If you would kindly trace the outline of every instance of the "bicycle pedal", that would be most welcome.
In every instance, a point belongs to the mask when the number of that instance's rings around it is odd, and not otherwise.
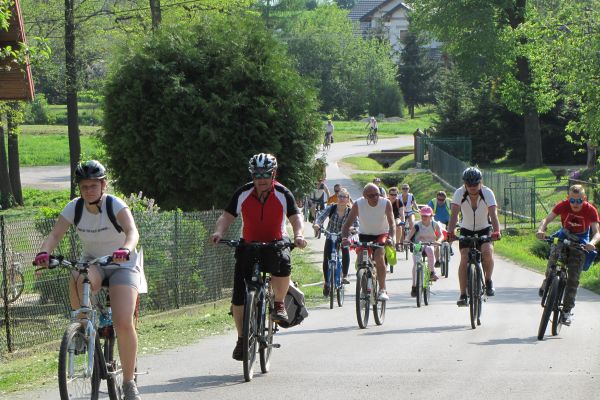
[[[280,348],[281,346],[281,345],[277,343],[272,343],[274,344],[269,345],[269,347],[274,348]]]
[[[134,372],[135,377],[136,376],[141,375],[149,375],[149,371],[138,371]]]

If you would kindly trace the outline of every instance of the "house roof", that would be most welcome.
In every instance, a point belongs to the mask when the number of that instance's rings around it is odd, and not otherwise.
[[[394,7],[385,14],[384,14],[382,18],[385,20],[386,19],[390,19],[398,10],[403,9],[410,11],[412,10],[410,6],[402,2],[400,3]]]
[[[362,21],[369,21],[377,11],[387,4],[395,0],[386,0],[378,2],[381,3],[363,15],[360,19]],[[389,18],[396,11],[400,8],[404,8],[408,10],[412,10],[409,6],[401,2],[386,13],[383,17],[385,20],[386,16]]]
[[[0,100],[33,100],[34,92],[32,77],[29,62],[24,66],[20,65],[14,60],[8,59],[0,60]],[[0,31],[0,48],[10,46],[13,48],[18,48],[20,43],[26,43],[26,38],[19,0],[15,0],[11,8],[11,17],[8,31]]]
[[[354,6],[348,15],[349,18],[354,21],[360,21],[363,17],[365,15],[375,9],[379,6],[388,0],[359,0]]]

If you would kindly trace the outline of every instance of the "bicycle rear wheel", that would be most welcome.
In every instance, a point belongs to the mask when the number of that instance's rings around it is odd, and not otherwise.
[[[370,294],[367,290],[368,286],[368,277],[365,268],[360,268],[357,273],[356,292],[356,296],[355,300],[356,304],[356,313],[358,325],[362,329],[366,328],[368,323],[370,308]]]
[[[80,323],[71,323],[63,335],[59,352],[58,374],[59,388],[61,400],[70,400],[75,398],[97,400],[99,395],[100,378],[99,373],[99,363],[98,356],[95,352],[88,349],[87,337]],[[88,371],[89,359],[90,355],[94,357],[93,364],[93,371]]]
[[[334,301],[336,294],[336,284],[335,275],[336,261],[334,260],[330,260],[328,266],[328,283],[327,283],[329,287],[329,300],[330,309],[333,309],[334,305]]]
[[[476,289],[477,285],[477,277],[475,269],[477,267],[473,264],[469,264],[467,271],[467,293],[469,298],[469,302],[470,320],[472,329],[476,329],[477,311],[477,299],[476,301],[477,293]]]
[[[482,312],[482,301],[485,288],[483,277],[483,271],[481,265],[477,265],[477,272],[476,295],[476,321],[477,325],[481,325],[481,320],[480,320]]]
[[[386,301],[380,301],[377,296],[378,292],[378,283],[376,279],[374,279],[373,286],[373,292],[375,295],[375,301],[373,305],[373,312],[374,318],[376,325],[382,325],[385,319]]]
[[[243,317],[243,368],[244,378],[246,382],[252,380],[253,376],[253,371],[257,350],[257,335],[258,331],[257,322],[257,303],[256,292],[253,290],[249,290],[246,295],[246,299]]]
[[[107,365],[108,374],[107,381],[108,392],[110,400],[122,400],[122,395],[123,373],[118,350],[116,347],[116,339],[113,334],[113,337],[104,339],[104,344],[103,348],[105,361]]]
[[[416,284],[417,292],[416,301],[417,307],[421,307],[421,302],[423,294],[423,267],[420,263],[417,265],[416,274]]]
[[[543,340],[548,323],[553,310],[556,308],[556,303],[558,295],[558,279],[554,279],[550,277],[547,279],[552,279],[549,285],[547,285],[547,294],[545,297],[545,303],[543,306],[543,310],[542,315],[538,329],[538,340]]]
[[[265,373],[269,372],[270,368],[270,359],[272,351],[273,337],[276,330],[276,324],[271,318],[271,312],[273,311],[274,307],[273,301],[272,297],[269,297],[266,309],[265,323],[263,328],[264,342],[260,344],[259,349],[261,372]]]
[[[562,301],[566,283],[565,280],[558,278],[554,279],[559,281],[557,293],[556,301],[553,308],[553,316],[552,321],[551,332],[553,336],[557,336],[561,330],[562,324],[562,311],[560,307],[561,299]]]

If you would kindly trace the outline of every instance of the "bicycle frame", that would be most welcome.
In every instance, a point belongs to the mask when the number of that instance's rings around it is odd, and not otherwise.
[[[330,232],[323,228],[322,231],[326,236],[326,237],[332,241],[332,246],[329,260],[330,260],[328,271],[328,283],[331,272],[335,274],[334,276],[335,288],[338,289],[342,286],[342,276],[341,263],[339,257],[340,245],[340,241],[341,233],[334,233]],[[334,261],[335,264],[334,271],[331,271],[331,265]]]
[[[484,274],[481,261],[481,251],[477,249],[477,245],[492,241],[491,237],[486,235],[480,236],[461,236],[458,238],[461,243],[466,243],[469,247],[467,266],[467,294],[469,297],[469,304],[472,330],[482,323],[480,321],[482,302],[487,301]],[[475,276],[473,280],[473,273]]]

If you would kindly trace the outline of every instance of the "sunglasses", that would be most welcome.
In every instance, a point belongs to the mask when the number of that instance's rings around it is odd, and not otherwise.
[[[395,193],[389,193],[390,196],[396,196],[399,194]]]
[[[338,198],[341,199],[346,199],[350,197],[346,195],[345,195],[338,195]]]
[[[441,201],[445,200],[445,197],[437,197],[437,199]]]
[[[373,193],[365,195],[365,197],[370,198],[374,198],[379,197],[379,194],[377,193]]]
[[[264,172],[262,173],[253,173],[252,175],[254,179],[268,179],[272,177],[272,172]]]
[[[402,188],[403,191],[405,191],[409,190],[409,188]]]
[[[577,199],[573,198],[569,198],[570,205],[571,204],[578,204],[578,205],[583,203],[584,200],[581,198]]]

